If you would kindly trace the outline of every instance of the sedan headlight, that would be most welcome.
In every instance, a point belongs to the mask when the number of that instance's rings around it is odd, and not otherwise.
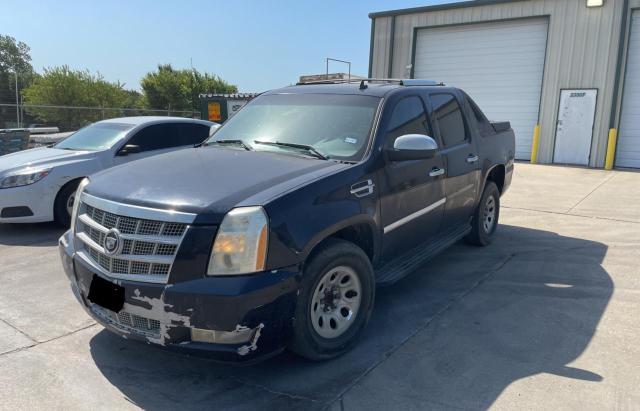
[[[72,211],[71,222],[71,232],[75,233],[77,214],[78,215],[79,208],[81,201],[81,196],[89,182],[90,182],[89,178],[84,178],[79,184],[75,194],[75,198]]]
[[[235,208],[226,215],[221,224],[215,239],[208,267],[207,275],[232,275],[252,273],[263,270],[266,262],[268,229],[268,219],[263,207],[253,206]]]
[[[45,177],[50,173],[51,169],[41,169],[37,170],[24,170],[18,173],[6,176],[0,181],[0,189],[17,187],[22,186],[33,184]]]

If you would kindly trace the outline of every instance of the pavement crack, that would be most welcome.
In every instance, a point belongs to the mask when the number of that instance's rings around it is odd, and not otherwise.
[[[328,402],[327,409],[338,400],[343,407],[343,396],[373,371],[388,359],[408,342],[418,334],[426,329],[432,324],[434,320],[441,316],[448,311],[458,302],[474,291],[484,283],[494,274],[506,266],[518,253],[514,252],[505,257],[490,269],[470,287],[457,295],[450,300],[430,318],[424,324],[420,326],[410,334],[397,345],[384,352],[380,359],[365,370],[361,375],[357,377],[349,384],[332,400]]]
[[[34,339],[25,332],[20,329],[9,322],[5,320],[0,318],[0,321],[16,331],[27,338],[31,341],[35,343],[34,345],[39,343]]]
[[[574,217],[583,218],[588,218],[600,220],[620,222],[625,223],[636,224],[640,224],[639,221],[626,220],[607,217],[603,217],[587,215],[573,213],[542,210],[520,207],[516,207],[501,205],[501,208],[506,209],[510,209],[527,211],[543,213]]]
[[[321,401],[311,398],[295,394],[285,392],[272,389],[264,385],[245,381],[237,377],[233,376],[228,377],[243,385],[251,387],[260,389],[272,394],[280,396],[284,396],[291,399],[298,400],[310,401],[316,403],[321,403]]]
[[[613,174],[599,184],[592,190],[583,198],[574,205],[566,211],[567,215],[569,213],[575,208],[579,205],[601,187],[607,183],[613,178],[617,175],[616,171],[611,173]]]
[[[39,345],[54,341],[74,334],[97,325],[94,321],[93,323],[72,331],[63,334],[40,342],[37,341],[9,323],[2,319],[0,320],[4,323],[10,326],[31,340],[34,343],[29,345],[12,350],[6,352],[0,353],[0,357],[35,347],[39,346]]]

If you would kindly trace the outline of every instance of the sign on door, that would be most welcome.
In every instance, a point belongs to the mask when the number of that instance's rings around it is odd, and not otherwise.
[[[597,97],[597,90],[593,89],[578,89],[574,90],[561,90],[560,104],[559,109],[554,154],[554,162],[557,163],[583,165],[588,165],[590,155],[594,120]]]

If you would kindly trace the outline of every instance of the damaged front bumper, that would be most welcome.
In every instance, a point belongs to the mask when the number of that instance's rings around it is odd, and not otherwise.
[[[299,279],[297,267],[262,272],[246,276],[206,277],[174,283],[160,284],[114,279],[105,276],[81,258],[75,254],[71,232],[67,232],[59,239],[59,250],[65,272],[70,281],[73,293],[89,315],[109,330],[125,338],[155,344],[169,349],[205,355],[216,360],[228,362],[253,362],[281,351],[290,337]],[[109,284],[124,294],[124,302],[118,307],[104,308],[110,304],[98,305],[88,299],[94,285],[101,282]]]

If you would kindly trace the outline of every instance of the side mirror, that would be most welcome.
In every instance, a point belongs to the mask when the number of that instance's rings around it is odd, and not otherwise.
[[[210,137],[214,135],[221,126],[220,124],[215,124],[210,127],[209,136]]]
[[[418,134],[408,134],[399,137],[395,140],[393,149],[388,149],[387,154],[390,160],[395,161],[415,160],[432,158],[436,153],[439,147],[433,138],[426,135]]]
[[[140,146],[131,144],[126,145],[120,149],[117,155],[120,156],[126,156],[126,155],[139,153],[142,151],[141,150]]]

